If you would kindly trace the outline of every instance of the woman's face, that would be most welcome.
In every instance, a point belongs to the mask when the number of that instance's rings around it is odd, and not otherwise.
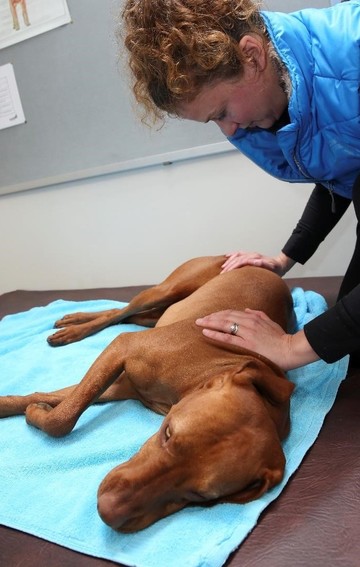
[[[226,136],[233,136],[238,128],[252,128],[257,127],[266,129],[271,128],[284,112],[287,106],[287,97],[279,83],[279,77],[273,65],[269,64],[261,64],[262,59],[258,58],[256,66],[252,63],[245,63],[243,75],[239,78],[235,78],[214,83],[204,87],[193,101],[182,104],[179,108],[179,117],[206,123],[210,121],[215,122]]]

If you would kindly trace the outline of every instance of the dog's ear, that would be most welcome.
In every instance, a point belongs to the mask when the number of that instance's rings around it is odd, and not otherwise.
[[[247,361],[237,373],[239,379],[243,380],[246,376],[263,397],[267,399],[272,405],[279,405],[289,401],[291,395],[294,389],[294,384],[285,378],[285,374],[276,366],[270,363],[268,364],[260,360],[254,358],[254,359]]]
[[[232,495],[220,499],[220,502],[239,503],[243,504],[259,498],[274,486],[280,483],[283,477],[284,466],[280,466],[279,468],[273,469],[265,469],[261,477],[256,479],[242,490]]]

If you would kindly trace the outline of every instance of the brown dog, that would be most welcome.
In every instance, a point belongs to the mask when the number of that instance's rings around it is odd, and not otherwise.
[[[285,328],[291,311],[291,296],[285,283],[270,271],[253,267],[246,267],[219,275],[224,256],[193,259],[179,267],[161,284],[139,294],[123,309],[93,314],[79,314],[67,316],[56,324],[65,327],[49,338],[50,344],[57,345],[72,342],[122,320],[153,324],[157,320],[156,328],[140,332],[120,334],[101,354],[78,385],[51,393],[36,393],[25,396],[5,396],[0,398],[0,417],[24,413],[29,423],[54,436],[61,436],[70,432],[85,409],[92,403],[134,398],[158,413],[167,414],[159,431],[149,439],[132,459],[110,471],[101,484],[98,493],[98,511],[103,520],[113,528],[126,532],[139,530],[191,503],[235,502],[242,503],[257,498],[282,480],[285,462],[281,441],[289,431],[289,400],[293,387],[280,369],[265,358],[244,349],[219,344],[204,337],[194,321],[198,318],[219,310],[252,308],[262,310]]]

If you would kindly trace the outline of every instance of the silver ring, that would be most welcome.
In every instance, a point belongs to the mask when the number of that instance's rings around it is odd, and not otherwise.
[[[231,325],[230,330],[230,334],[233,335],[237,335],[237,332],[239,328],[239,325],[235,322]]]

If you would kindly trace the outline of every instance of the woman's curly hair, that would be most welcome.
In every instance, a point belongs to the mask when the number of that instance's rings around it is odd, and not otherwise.
[[[133,89],[137,102],[143,106],[146,114],[156,119],[163,118],[164,114],[177,115],[180,103],[192,101],[203,87],[222,79],[228,79],[242,74],[244,61],[238,45],[242,36],[251,32],[259,34],[265,38],[266,32],[257,4],[251,0],[127,0],[122,15],[124,23],[124,42],[129,54],[129,63],[134,79]]]

